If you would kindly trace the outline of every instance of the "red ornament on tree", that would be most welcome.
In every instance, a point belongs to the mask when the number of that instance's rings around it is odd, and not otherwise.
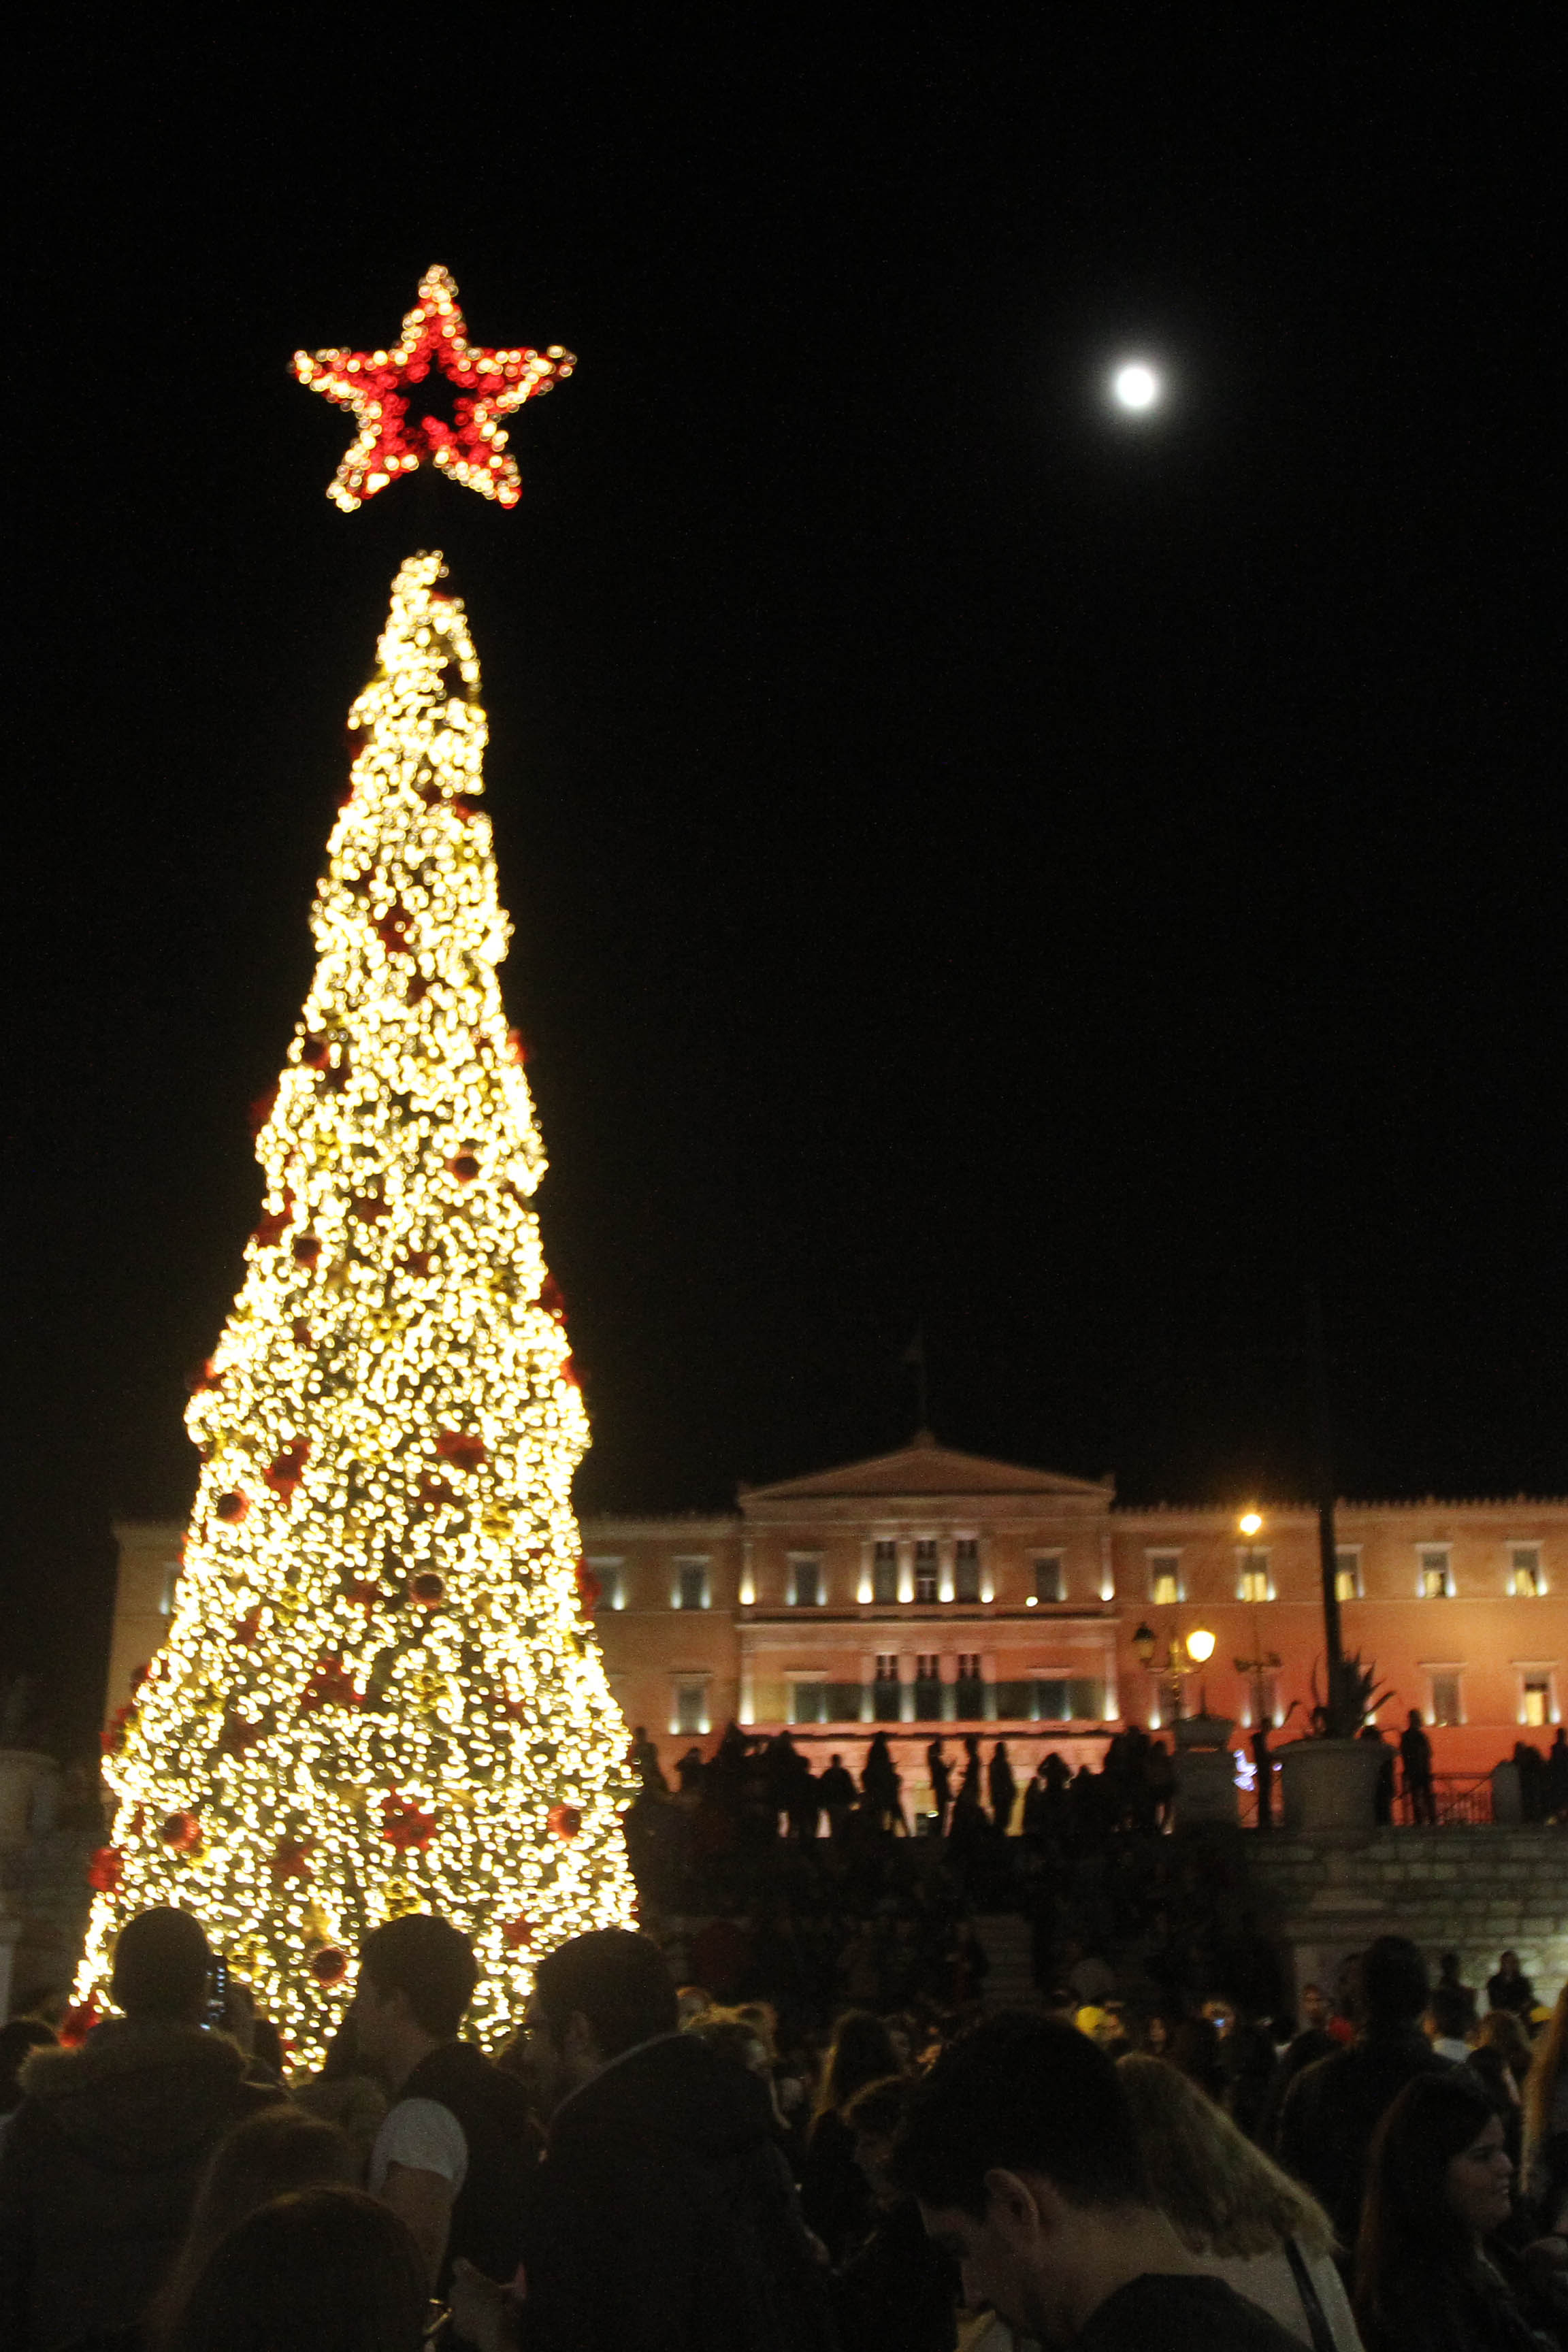
[[[160,1835],[163,1843],[178,1853],[191,1853],[201,1842],[200,1823],[196,1816],[187,1811],[175,1811],[168,1815],[162,1823]]]
[[[531,1947],[533,1932],[531,1921],[525,1916],[521,1916],[502,1924],[502,1938],[509,1949],[515,1950]]]
[[[258,1607],[251,1610],[237,1622],[234,1631],[234,1636],[236,1640],[247,1646],[255,1642],[259,1631],[261,1612]]]
[[[447,1587],[444,1578],[437,1571],[427,1570],[416,1574],[410,1580],[408,1587],[409,1596],[416,1606],[424,1609],[435,1608],[445,1599]]]
[[[330,1062],[331,1040],[327,1035],[308,1033],[301,1043],[300,1060],[305,1066],[319,1070],[325,1068]]]
[[[582,1820],[580,1810],[574,1805],[563,1803],[551,1807],[547,1816],[547,1826],[552,1834],[565,1841],[574,1838],[581,1831]]]
[[[118,1847],[107,1846],[97,1850],[91,1854],[86,1866],[86,1882],[94,1892],[111,1893],[119,1888],[123,1875],[123,1856]]]
[[[445,1164],[447,1171],[456,1177],[459,1182],[466,1184],[474,1181],[480,1173],[481,1162],[472,1152],[464,1151],[447,1160]]]
[[[298,1487],[310,1451],[309,1442],[302,1438],[297,1438],[274,1459],[262,1473],[265,1483],[283,1500],[289,1501]]]
[[[308,1838],[279,1840],[268,1859],[268,1866],[274,1882],[280,1885],[289,1879],[309,1877],[310,1869],[310,1853],[315,1840]]]
[[[225,1524],[237,1524],[244,1518],[249,1507],[248,1497],[239,1491],[232,1491],[220,1496],[215,1506],[215,1516]]]
[[[293,1244],[292,1255],[297,1263],[308,1268],[313,1268],[319,1261],[321,1251],[321,1243],[315,1235],[303,1235]]]
[[[423,1811],[415,1800],[393,1794],[382,1800],[382,1836],[398,1851],[423,1850],[437,1832],[436,1815]]]
[[[556,344],[543,355],[530,348],[493,349],[469,343],[454,279],[437,264],[420,280],[416,307],[405,316],[400,342],[384,352],[364,352],[338,348],[294,354],[293,372],[300,382],[352,412],[359,429],[327,494],[348,512],[426,463],[506,508],[517,504],[522,487],[515,462],[505,451],[507,435],[500,421],[574,372],[575,357]],[[455,389],[450,425],[433,413],[419,391],[434,366]]]
[[[437,1433],[437,1457],[464,1471],[471,1471],[482,1465],[489,1458],[484,1442],[479,1436],[444,1430]]]
[[[59,2030],[59,2042],[65,2048],[79,2048],[99,2021],[100,2015],[95,2000],[89,1999],[87,2002],[68,2008],[62,2018]]]
[[[457,1497],[447,1480],[432,1471],[421,1472],[417,1488],[418,1500],[428,1507],[454,1503]]]
[[[407,1250],[404,1255],[404,1262],[414,1275],[421,1278],[429,1277],[435,1260],[434,1250]]]
[[[300,1713],[314,1712],[330,1706],[356,1706],[363,1704],[363,1695],[356,1686],[351,1674],[338,1656],[330,1656],[321,1660],[305,1685],[299,1702]]]
[[[592,1616],[602,1595],[602,1585],[600,1580],[588,1567],[585,1561],[580,1560],[576,1563],[575,1577],[579,1603],[584,1614]]]
[[[349,1961],[347,1953],[337,1946],[325,1946],[312,1953],[308,1963],[310,1974],[321,1986],[329,1988],[342,1981],[348,1972]]]

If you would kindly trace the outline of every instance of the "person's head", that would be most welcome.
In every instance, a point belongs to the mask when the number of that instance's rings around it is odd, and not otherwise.
[[[773,2062],[768,2045],[756,2023],[735,2010],[710,2009],[684,2025],[683,2032],[763,2080],[771,2080]]]
[[[688,1983],[678,1990],[678,2024],[683,2028],[715,2008],[712,1995],[706,1988]]]
[[[905,2118],[916,2084],[908,2075],[896,2075],[862,2086],[844,2109],[842,2118],[853,2136],[855,2160],[877,2204],[887,2206],[898,2201],[900,2193],[891,2179],[889,2169],[894,2144]]]
[[[1521,2081],[1531,2068],[1532,2053],[1530,2039],[1519,2019],[1511,2011],[1493,2011],[1480,2021],[1478,2037],[1480,2046],[1495,2050],[1516,2078]]]
[[[673,1977],[658,1946],[648,1937],[619,1929],[602,1929],[569,1939],[539,1962],[529,2012],[530,2035],[538,2047],[542,2083],[552,2105],[596,2074],[609,2060],[642,2043],[678,2030],[680,2004]]]
[[[410,1914],[390,1920],[373,1931],[361,1947],[353,2011],[358,2054],[371,2069],[405,2074],[417,2060],[421,2044],[455,2040],[471,2000],[479,1971],[469,1942],[456,1927],[432,1914]]]
[[[214,2249],[166,2339],[167,2352],[273,2352],[285,2344],[290,2352],[419,2352],[429,2306],[425,2258],[407,2226],[378,2200],[353,2187],[317,2187],[275,2199],[248,2215]]]
[[[282,2099],[233,2126],[215,2149],[196,2194],[184,2241],[169,2277],[156,2299],[147,2326],[148,2340],[156,2347],[168,2343],[214,2249],[238,2223],[275,2198],[312,2187],[355,2185],[360,2168],[354,2149],[337,2126],[307,2115]]]
[[[197,2023],[201,2018],[214,1961],[205,1931],[191,1913],[158,1906],[135,1915],[121,1931],[115,1948],[110,1990],[112,2001],[129,2018],[168,2022]]]
[[[1425,2022],[1428,2036],[1434,2040],[1465,2041],[1468,2036],[1469,2019],[1468,2005],[1461,1990],[1451,1984],[1440,1982],[1433,1989],[1426,2009]]]
[[[1326,2028],[1332,2013],[1331,2004],[1321,1987],[1314,1983],[1302,1986],[1300,1999],[1300,2013],[1304,2027],[1321,2032]]]
[[[1517,1979],[1521,1973],[1517,1952],[1511,1949],[1506,1949],[1500,1954],[1499,1972],[1506,1979]]]
[[[1419,1708],[1412,1707],[1407,1714],[1407,1727],[1415,1731],[1422,1728],[1422,1717]]]
[[[1426,2008],[1428,1996],[1428,1977],[1426,1962],[1418,1948],[1407,1937],[1390,1934],[1374,1939],[1363,1955],[1359,1973],[1359,2004],[1361,2021],[1373,2032],[1415,2024]]]
[[[1314,2257],[1329,2251],[1333,2237],[1328,2218],[1310,2195],[1260,2151],[1220,2108],[1176,2068],[1152,2056],[1132,2053],[1118,2062],[1118,2076],[1131,2102],[1141,2150],[1154,2200],[1192,2252],[1242,2258],[1273,2252],[1293,2237]]]
[[[33,2049],[56,2043],[57,2037],[52,2029],[39,2018],[17,2018],[0,2027],[0,2116],[10,2113],[21,2097],[18,2077],[23,2063]]]
[[[1411,2295],[1430,2296],[1471,2259],[1480,2240],[1509,2218],[1511,2167],[1503,2144],[1503,2126],[1479,2081],[1463,2066],[1417,2075],[1395,2098],[1378,2127],[1369,2157],[1367,2193],[1357,2252],[1357,2307],[1362,2317],[1374,2321],[1403,2315]]]
[[[884,2021],[866,2011],[847,2011],[837,2022],[824,2068],[816,2105],[818,2116],[831,2110],[841,2114],[856,2093],[867,2084],[899,2073],[898,2054]]]
[[[928,2234],[959,2259],[969,2300],[989,2302],[1014,2330],[1048,2342],[1075,2334],[1081,2313],[1074,2308],[1093,2221],[1122,2228],[1137,2214],[1152,2219],[1149,2188],[1130,2103],[1113,2062],[1074,2029],[1024,2013],[1001,2013],[951,2046],[915,2089],[889,2167],[892,2185],[919,2200]]]
[[[1461,1980],[1460,1969],[1460,1957],[1458,1952],[1450,1950],[1439,1955],[1439,1983],[1447,1986],[1458,1986]]]

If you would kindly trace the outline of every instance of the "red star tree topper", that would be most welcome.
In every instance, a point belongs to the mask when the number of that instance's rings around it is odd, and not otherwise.
[[[501,420],[574,371],[575,355],[554,344],[543,355],[530,348],[493,349],[470,344],[452,276],[437,264],[426,272],[395,347],[366,352],[334,349],[295,353],[291,367],[299,382],[353,413],[359,430],[326,493],[345,511],[353,511],[395,479],[426,464],[504,507],[514,506],[522,493],[517,463],[506,453],[508,436]],[[451,423],[420,410],[419,388],[434,368],[456,389]]]

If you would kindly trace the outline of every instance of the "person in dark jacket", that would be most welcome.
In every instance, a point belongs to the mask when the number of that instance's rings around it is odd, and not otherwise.
[[[458,2038],[479,1974],[470,1944],[458,1929],[433,1915],[411,1914],[385,1922],[363,1945],[353,2014],[359,2055],[383,2080],[392,2103],[372,2149],[367,2185],[409,2227],[425,2253],[433,2291],[444,2296],[458,2255],[497,2278],[510,2278],[522,2253],[524,2209],[537,2166],[541,2145],[528,2091],[516,2077],[493,2066],[475,2046]]]
[[[855,2157],[869,2194],[869,2231],[837,2271],[831,2282],[832,2306],[840,2342],[851,2352],[953,2352],[961,2285],[956,2265],[925,2233],[916,2200],[900,2194],[886,2170],[915,2086],[911,2077],[897,2075],[862,2087],[844,2111],[843,2119],[852,2137]]]
[[[11,2118],[0,2155],[0,2338],[8,2352],[59,2352],[59,2347],[105,2347],[134,2341],[134,2333],[185,2234],[199,2180],[216,2145],[232,2125],[278,2098],[278,2092],[246,2082],[244,2055],[233,2042],[201,2026],[213,1958],[200,1924],[187,1913],[161,1907],[138,1914],[121,1932],[114,1958],[110,1997],[121,2013],[95,2026],[79,2049],[39,2049],[22,2069],[23,2101]]]
[[[1418,1948],[1405,1937],[1388,1936],[1375,1939],[1362,1958],[1357,1997],[1359,2033],[1349,2047],[1308,2067],[1296,2077],[1286,2095],[1278,2134],[1279,2160],[1309,2186],[1329,2213],[1342,2244],[1353,2244],[1360,2221],[1368,2150],[1381,2118],[1407,2082],[1420,2074],[1447,2070],[1450,2063],[1436,2053],[1419,2025],[1429,1998],[1427,1970]]]
[[[540,1961],[528,2021],[542,2086],[553,2111],[529,2221],[524,2313],[527,2352],[832,2352],[825,2286],[774,2143],[772,2107],[763,2084],[692,2034],[679,2033],[677,1988],[658,1947],[642,1936],[605,1929],[573,1938]]]
[[[1489,2011],[1506,2011],[1527,2019],[1536,2004],[1532,1981],[1522,1970],[1516,1952],[1509,1948],[1500,1954],[1499,1969],[1487,1980],[1486,1990]]]

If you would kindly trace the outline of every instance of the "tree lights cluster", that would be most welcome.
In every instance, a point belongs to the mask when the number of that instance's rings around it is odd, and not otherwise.
[[[237,1302],[187,1410],[202,1464],[169,1637],[105,1739],[116,1823],[89,1874],[97,1891],[76,1999],[101,2006],[118,1926],[150,1903],[190,1908],[305,2059],[317,2057],[352,1997],[351,1953],[370,1927],[407,1909],[437,1910],[472,1934],[483,1970],[475,2019],[482,2034],[520,2016],[537,1955],[584,1928],[628,1923],[634,1900],[616,1811],[628,1796],[625,1735],[595,1641],[569,1488],[588,1428],[531,1199],[545,1166],[518,1037],[507,1028],[496,972],[509,939],[480,795],[486,731],[474,646],[437,553],[401,566],[374,680],[350,713],[361,741],[312,914],[319,964],[289,1055],[258,1135],[266,1193]]]
[[[522,485],[502,420],[573,373],[575,355],[554,344],[543,354],[528,348],[496,350],[469,343],[453,278],[438,264],[426,272],[396,346],[369,352],[335,349],[295,353],[291,367],[299,381],[353,413],[359,428],[326,494],[346,511],[354,510],[402,475],[431,463],[447,477],[508,508],[519,502]],[[454,388],[450,422],[433,412],[431,396],[419,391],[430,382],[432,368]]]

